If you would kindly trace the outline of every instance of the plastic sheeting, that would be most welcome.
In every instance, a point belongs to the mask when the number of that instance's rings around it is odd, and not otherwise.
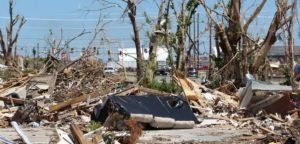
[[[153,117],[160,117],[171,118],[177,121],[194,121],[195,123],[199,123],[186,100],[181,96],[109,96],[107,100],[101,105],[96,106],[92,115],[92,120],[99,121],[104,123],[106,119],[110,113],[117,112],[128,117],[132,114],[140,114],[153,115]]]

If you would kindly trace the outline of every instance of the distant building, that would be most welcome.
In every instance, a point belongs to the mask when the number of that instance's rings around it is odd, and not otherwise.
[[[287,48],[284,46],[272,46],[272,47],[268,53],[268,57],[272,59],[272,58],[276,59],[280,59],[284,60],[284,59],[286,56],[286,52]],[[294,53],[295,59],[299,59],[300,57],[300,46],[294,46]]]
[[[136,68],[136,48],[122,48],[118,49],[119,54],[118,57],[118,63],[122,65],[127,68]],[[161,63],[166,63],[168,55],[168,53],[167,49],[162,47],[158,47],[157,52],[157,61]],[[149,50],[148,48],[144,48],[143,47],[142,52],[143,59],[147,60],[149,57]],[[111,65],[115,65],[116,64],[111,64],[114,62],[110,62],[107,64]],[[121,66],[116,66],[119,67]]]

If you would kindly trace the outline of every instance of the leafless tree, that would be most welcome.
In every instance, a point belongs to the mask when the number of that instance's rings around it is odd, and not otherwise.
[[[6,65],[11,66],[15,66],[13,60],[13,52],[12,54],[13,49],[16,45],[19,35],[20,32],[23,26],[26,22],[25,18],[24,17],[19,15],[13,16],[13,6],[14,2],[13,0],[9,0],[9,20],[8,24],[6,28],[6,34],[7,40],[5,40],[5,38],[1,29],[0,30],[0,41],[1,47],[5,62]],[[16,26],[19,22],[16,32],[13,31]]]
[[[137,80],[140,81],[143,77],[143,65],[142,50],[140,38],[139,29],[136,19],[137,5],[140,1],[136,0],[137,1],[131,0],[122,0],[127,3],[127,8],[126,8],[128,16],[130,20],[132,27],[134,33],[133,40],[135,44],[136,49],[136,53],[137,73]]]

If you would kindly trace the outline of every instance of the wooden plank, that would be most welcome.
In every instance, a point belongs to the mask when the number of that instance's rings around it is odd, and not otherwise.
[[[269,114],[270,118],[271,118],[277,121],[285,123],[284,122],[286,121],[281,118],[273,114]]]
[[[125,96],[131,93],[136,92],[139,88],[135,86],[136,87],[132,87],[121,92],[116,94],[118,96]]]
[[[67,107],[71,106],[73,104],[81,102],[86,100],[88,98],[85,96],[80,96],[66,101],[64,102],[59,103],[55,105],[50,106],[49,111],[49,112],[53,112],[58,111]]]
[[[288,111],[289,115],[290,114],[297,112],[300,112],[300,109],[296,109]]]
[[[0,100],[4,101],[8,103],[11,103],[11,101],[15,104],[20,104],[21,105],[25,103],[25,100],[14,98],[7,97],[1,96],[0,95]]]
[[[266,132],[276,135],[278,135],[278,134],[271,130],[262,126],[259,126],[259,128]]]
[[[72,124],[70,128],[72,134],[77,142],[77,143],[82,144],[89,144],[89,143],[85,138],[82,131],[80,129],[77,125],[73,124]]]

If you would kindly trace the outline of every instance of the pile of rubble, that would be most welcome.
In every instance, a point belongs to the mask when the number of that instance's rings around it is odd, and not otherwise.
[[[108,75],[103,72],[103,63],[84,59],[80,59],[62,68],[46,66],[40,73],[28,75],[6,81],[1,84],[0,109],[0,141],[4,143],[29,143],[33,142],[44,143],[183,143],[216,142],[220,141],[235,142],[299,142],[299,94],[292,91],[291,87],[266,84],[255,80],[248,75],[248,82],[245,88],[241,88],[235,95],[229,95],[214,89],[210,89],[188,78],[177,76],[173,76],[174,81],[182,88],[182,94],[172,94],[139,86],[132,82],[127,82],[122,74]],[[213,129],[214,135],[218,136],[218,139],[212,139],[182,135],[175,138],[169,138],[175,135],[170,129],[184,129],[183,133],[195,133],[205,130]],[[158,129],[167,135],[158,136],[147,130],[157,130]],[[236,138],[231,134],[225,138],[225,132],[236,131]]]

